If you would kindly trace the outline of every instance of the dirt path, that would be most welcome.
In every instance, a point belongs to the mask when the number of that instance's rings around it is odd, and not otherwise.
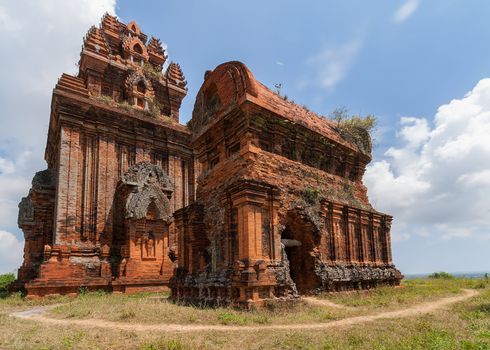
[[[447,306],[470,298],[478,294],[477,290],[463,290],[463,293],[457,296],[444,298],[436,301],[424,303],[407,308],[388,312],[382,312],[377,314],[364,316],[352,317],[326,323],[274,325],[248,326],[206,325],[164,324],[135,324],[121,323],[96,319],[71,320],[51,318],[45,315],[45,311],[54,306],[36,308],[25,311],[11,313],[10,316],[22,319],[37,321],[46,324],[64,326],[74,326],[91,327],[132,331],[187,332],[210,331],[248,331],[271,330],[316,330],[364,323],[382,319],[409,317],[429,313]]]

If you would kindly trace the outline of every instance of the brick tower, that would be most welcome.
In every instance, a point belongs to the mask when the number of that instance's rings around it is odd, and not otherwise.
[[[191,303],[232,304],[246,307],[259,306],[274,298],[290,298],[321,290],[340,290],[369,288],[384,284],[397,285],[402,277],[392,262],[390,236],[391,216],[374,211],[369,202],[362,178],[366,165],[371,161],[371,140],[367,130],[354,138],[339,131],[333,122],[291,102],[273,92],[257,81],[245,65],[239,62],[227,62],[207,73],[196,100],[190,127],[200,175],[195,202],[175,213],[179,242],[179,265],[171,284],[173,298]]]
[[[26,289],[29,295],[42,295],[56,293],[74,293],[81,287],[119,291],[158,290],[166,285],[173,271],[176,247],[173,212],[193,202],[194,188],[193,154],[188,142],[190,132],[179,123],[179,107],[187,92],[185,79],[179,65],[171,62],[162,73],[167,57],[160,41],[143,33],[135,22],[124,24],[106,13],[99,27],[92,27],[84,38],[77,77],[63,73],[53,92],[50,122],[45,157],[49,169],[36,174],[29,195],[20,203],[19,226],[24,230],[25,240],[24,263],[19,270],[17,287]]]

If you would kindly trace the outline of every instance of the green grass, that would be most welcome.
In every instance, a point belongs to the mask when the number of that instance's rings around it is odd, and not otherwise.
[[[148,342],[143,343],[140,347],[141,350],[181,350],[188,349],[188,347],[182,342],[181,341],[172,339],[168,340],[162,340],[164,339],[156,341]]]
[[[374,289],[358,291],[337,293],[325,293],[319,296],[325,298],[335,303],[341,304],[352,307],[367,307],[371,308],[382,307],[394,307],[433,300],[445,296],[458,293],[464,288],[473,289],[484,288],[489,285],[489,281],[482,279],[469,279],[455,278],[451,279],[445,278],[429,278],[423,279],[406,280],[402,282],[401,286],[396,288],[390,287],[382,287]]]
[[[354,306],[347,312],[326,307],[314,307],[300,303],[295,308],[272,310],[241,311],[229,308],[203,309],[174,305],[156,298],[162,294],[116,295],[101,293],[85,293],[74,299],[61,297],[35,301],[27,301],[16,295],[0,300],[0,349],[123,349],[164,350],[201,349],[205,350],[226,349],[380,349],[423,350],[427,349],[440,350],[490,350],[490,285],[483,280],[464,280],[456,279],[425,279],[405,281],[402,288],[373,290],[365,292],[327,295],[330,300]],[[394,307],[404,307],[460,292],[461,288],[477,288],[480,294],[466,301],[420,316],[397,319],[386,319],[362,324],[322,330],[268,330],[227,332],[207,331],[188,333],[176,333],[141,331],[124,331],[66,326],[55,326],[9,318],[7,313],[15,309],[28,308],[37,305],[64,302],[69,304],[56,309],[56,316],[62,318],[102,318],[127,323],[165,323],[169,321],[195,324],[258,325],[325,322],[350,315],[381,312]],[[361,299],[354,302],[347,299],[349,295],[353,299]]]
[[[331,308],[299,302],[296,306],[280,307],[247,311],[224,307],[216,308],[201,308],[192,306],[176,305],[166,300],[167,294],[144,294],[126,295],[95,292],[81,294],[76,298],[52,310],[53,316],[57,318],[89,319],[91,318],[119,322],[151,324],[161,323],[182,324],[218,324],[227,325],[282,324],[322,322],[327,322],[346,317],[367,314],[378,308],[391,309],[437,299],[449,295],[460,293],[462,288],[481,288],[486,286],[485,280],[458,279],[420,279],[404,281],[400,288],[385,287],[364,291],[321,294],[320,298],[326,298],[335,303],[352,307],[348,309],[341,309]]]
[[[351,312],[337,309],[331,310],[301,302],[291,307],[277,306],[273,309],[262,309],[247,311],[227,307],[213,308],[203,308],[191,306],[173,304],[165,299],[166,294],[139,294],[131,295],[91,293],[85,293],[51,311],[52,316],[57,318],[78,319],[101,319],[118,322],[153,324],[159,323],[182,324],[247,325],[305,323],[312,322],[325,322],[347,316]]]

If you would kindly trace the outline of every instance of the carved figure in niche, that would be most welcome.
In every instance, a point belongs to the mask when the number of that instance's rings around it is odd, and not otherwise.
[[[127,262],[126,258],[123,258],[121,261],[120,266],[119,273],[120,271],[120,276],[123,277],[121,276],[126,276],[126,270]]]
[[[155,256],[155,241],[153,233],[151,231],[149,232],[144,234],[142,241],[141,239],[142,251],[142,257],[145,258],[154,258]]]

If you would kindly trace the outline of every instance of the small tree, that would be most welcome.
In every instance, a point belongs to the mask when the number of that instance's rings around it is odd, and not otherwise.
[[[337,124],[337,127],[340,128],[343,121],[346,121],[344,120],[349,119],[348,109],[344,106],[336,108],[335,108],[330,115],[330,119],[334,120]]]
[[[344,139],[357,145],[362,152],[370,154],[372,150],[372,144],[373,136],[377,122],[376,116],[370,115],[364,117],[359,115],[350,115],[346,107],[341,107],[333,110],[329,117],[336,123],[336,129]]]

